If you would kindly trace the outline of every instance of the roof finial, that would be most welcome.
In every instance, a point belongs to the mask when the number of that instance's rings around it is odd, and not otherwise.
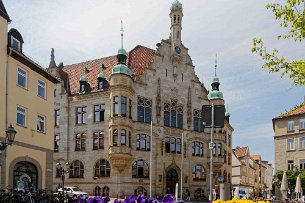
[[[217,77],[216,71],[217,67],[217,54],[216,52],[215,65],[215,77]]]
[[[121,47],[123,50],[123,33],[124,31],[123,26],[123,22],[121,19],[121,30],[120,28],[121,34]]]
[[[49,66],[49,68],[53,68],[58,67],[56,65],[54,53],[54,48],[51,48],[51,56]]]

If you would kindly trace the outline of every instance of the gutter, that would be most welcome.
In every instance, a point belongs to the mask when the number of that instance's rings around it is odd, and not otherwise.
[[[8,70],[9,62],[9,58],[12,52],[12,48],[9,47],[9,53],[7,54],[6,63],[6,80],[5,78],[6,84],[6,102],[5,117],[5,129],[8,125]]]

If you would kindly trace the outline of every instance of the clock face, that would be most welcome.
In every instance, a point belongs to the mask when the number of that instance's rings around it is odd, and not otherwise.
[[[179,54],[181,53],[181,48],[177,46],[175,48],[176,53]]]

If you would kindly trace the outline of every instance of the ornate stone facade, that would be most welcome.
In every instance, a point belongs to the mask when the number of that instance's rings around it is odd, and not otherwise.
[[[55,139],[56,153],[54,153],[54,171],[58,161],[68,161],[72,163],[77,160],[82,162],[83,168],[76,164],[70,167],[75,170],[66,177],[66,185],[76,185],[92,194],[100,192],[106,194],[109,188],[110,196],[122,196],[145,191],[149,196],[149,168],[152,172],[152,195],[169,193],[174,191],[174,184],[183,180],[183,191],[189,190],[192,198],[199,198],[208,197],[209,167],[209,128],[201,132],[200,119],[201,106],[214,102],[224,104],[222,99],[209,101],[207,97],[208,91],[199,80],[195,73],[191,58],[186,47],[181,43],[181,33],[182,9],[171,9],[171,37],[158,43],[156,51],[139,45],[129,52],[127,65],[133,74],[128,76],[128,71],[120,69],[121,73],[114,75],[113,67],[116,63],[116,58],[108,57],[63,67],[50,67],[49,71],[55,74],[59,73],[62,83],[57,86],[55,108],[60,114],[59,124],[55,129]],[[226,175],[225,179],[228,183],[231,178],[231,170],[230,157],[232,153],[231,145],[233,129],[226,118],[224,129],[216,129],[215,138],[216,145],[215,152],[215,186],[219,187],[217,176]],[[99,88],[98,74],[101,70],[105,77],[105,83]],[[61,184],[61,180],[54,173],[54,188]],[[103,137],[99,140],[95,136],[95,132],[102,132]],[[100,111],[96,110],[96,105],[103,105],[104,109]],[[87,85],[85,91],[80,92],[83,82]],[[118,54],[119,65],[122,55],[122,48]],[[181,161],[184,156],[182,178],[181,174]],[[196,110],[200,113],[195,119],[194,114]],[[152,150],[152,165],[150,165],[150,154]],[[106,171],[110,163],[110,174]],[[81,71],[86,66],[87,72]],[[182,133],[185,137],[182,143]],[[104,162],[101,166],[95,164]],[[152,133],[150,123],[152,120]],[[98,162],[102,159],[107,161]]]

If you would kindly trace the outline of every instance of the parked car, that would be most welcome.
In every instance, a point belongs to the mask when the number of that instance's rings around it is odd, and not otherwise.
[[[68,195],[70,197],[74,199],[76,199],[79,195],[83,195],[87,198],[85,199],[88,199],[89,195],[88,193],[80,190],[81,189],[76,186],[65,186],[64,191],[64,193]],[[58,193],[53,193],[56,194],[61,193],[63,192],[62,188],[59,188],[57,192]]]

